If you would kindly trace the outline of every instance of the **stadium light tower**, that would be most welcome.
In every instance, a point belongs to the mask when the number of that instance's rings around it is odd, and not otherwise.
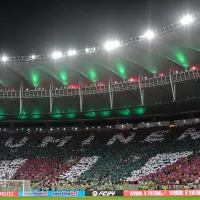
[[[8,57],[4,56],[0,59],[4,62],[6,62],[8,59]]]
[[[184,25],[188,25],[192,23],[193,23],[194,20],[192,16],[191,15],[187,15],[183,17],[180,21],[181,24]]]
[[[114,50],[115,49],[119,47],[120,46],[120,42],[116,40],[112,41],[107,41],[104,46],[104,48],[108,51]]]
[[[153,31],[149,30],[143,35],[143,37],[148,39],[149,40],[153,39],[155,37],[155,33]]]
[[[57,59],[62,57],[62,53],[58,51],[56,51],[52,53],[52,58]]]

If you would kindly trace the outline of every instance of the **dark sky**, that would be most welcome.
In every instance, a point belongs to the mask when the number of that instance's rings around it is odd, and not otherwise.
[[[119,0],[117,1],[109,0],[35,0],[7,0],[1,1],[0,8],[0,22],[1,26],[0,33],[0,54],[6,53],[6,55],[26,55],[34,53],[40,54],[50,52],[55,49],[68,50],[70,47],[78,49],[88,46],[92,46],[101,45],[107,39],[113,37],[122,39],[128,36],[136,36],[142,34],[151,24],[152,30],[164,26],[179,20],[181,16],[188,12],[194,13],[200,11],[200,0]]]

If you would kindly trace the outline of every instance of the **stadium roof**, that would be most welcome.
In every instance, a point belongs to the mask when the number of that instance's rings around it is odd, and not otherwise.
[[[147,79],[158,76],[164,76],[169,74],[170,69],[177,73],[183,71],[191,70],[200,68],[199,52],[200,50],[200,25],[198,19],[192,25],[179,27],[158,35],[151,40],[145,39],[138,42],[134,42],[109,52],[105,51],[98,51],[77,56],[72,56],[67,59],[30,59],[28,60],[1,62],[0,67],[0,78],[2,91],[3,89],[19,91],[23,84],[23,90],[32,90],[44,88],[49,89],[51,84],[55,88],[67,87],[72,88],[77,88],[81,86],[98,84],[103,85],[107,85],[110,78],[113,83],[127,80],[134,81],[138,81],[139,74]],[[130,111],[125,111],[129,108],[136,107],[133,113],[144,114],[146,108],[141,108],[140,94],[139,91],[125,91],[114,94],[114,108],[119,109],[119,116],[128,116]],[[108,117],[111,115],[109,97],[108,93],[99,95],[90,95],[84,96],[83,103],[83,111],[87,111],[85,117],[94,118],[97,116],[96,111],[102,111],[101,117]],[[54,98],[52,111],[56,114],[53,118],[61,118],[63,113],[67,113],[67,119],[74,119],[80,110],[80,105],[79,97],[74,96],[72,97]],[[166,85],[145,89],[145,98],[144,105],[150,105],[172,101],[171,85]],[[37,99],[23,99],[22,116],[17,117],[20,119],[27,119],[26,115],[38,114],[45,113],[49,113],[49,100],[45,98]],[[193,97],[198,97],[200,93],[198,89],[199,85],[199,81],[191,81],[187,83],[177,84],[176,90],[177,92],[177,100],[181,100]],[[0,104],[0,114],[4,120],[3,116],[8,114],[15,115],[20,114],[19,109],[19,99],[1,99]],[[40,117],[36,115],[32,119],[37,119]]]

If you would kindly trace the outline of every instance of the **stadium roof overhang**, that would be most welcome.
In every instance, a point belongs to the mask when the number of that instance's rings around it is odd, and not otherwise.
[[[138,82],[139,76],[145,78],[161,77],[167,75],[171,70],[178,73],[200,68],[199,54],[200,48],[200,25],[198,19],[190,26],[183,26],[158,36],[151,40],[143,40],[136,42],[130,44],[111,52],[103,51],[98,51],[94,53],[72,57],[69,59],[40,59],[23,61],[5,62],[1,62],[0,67],[0,88],[3,90],[15,91],[26,90],[44,89],[49,90],[51,84],[55,88],[67,87],[73,89],[95,84],[104,85],[108,85],[110,79],[113,83],[128,80]],[[113,109],[110,109],[110,98],[109,94],[88,95],[83,98],[82,113],[80,113],[80,102],[79,95],[75,95],[70,97],[56,98],[52,100],[52,119],[60,119],[64,117],[67,119],[84,118],[113,117],[125,117],[137,115],[150,114],[158,114],[157,105],[165,102],[173,102],[171,84],[165,86],[161,86],[145,89],[144,104],[141,108],[141,95],[140,91],[124,91],[113,94]],[[42,119],[44,115],[38,114],[50,114],[49,98],[36,98],[22,99],[16,98],[7,99],[1,98],[0,105],[0,115],[2,115],[2,119],[13,118],[16,114],[18,119]],[[177,100],[181,101],[190,98],[198,97],[199,93],[198,89],[199,85],[199,81],[195,80],[185,83],[177,84],[176,89]],[[178,108],[183,103],[170,103],[176,106],[172,106],[171,112],[175,111],[174,108]],[[176,112],[189,111],[189,106],[188,109],[179,108]],[[161,110],[159,107],[160,114],[164,114],[164,103]],[[195,102],[196,107],[190,109],[194,110],[198,109],[197,102]],[[20,106],[20,100],[24,104]],[[150,107],[151,111],[146,112]],[[156,109],[152,108],[156,105]],[[168,105],[167,112],[169,113]]]

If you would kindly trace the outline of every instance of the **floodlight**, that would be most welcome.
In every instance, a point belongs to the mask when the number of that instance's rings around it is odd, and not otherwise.
[[[0,59],[4,62],[6,62],[8,59],[8,57],[4,56]]]
[[[143,35],[143,37],[148,39],[149,40],[153,39],[155,37],[155,33],[153,31],[149,30]]]
[[[34,55],[32,55],[31,58],[34,59],[37,57]]]
[[[57,51],[56,51],[52,53],[52,57],[55,59],[61,58],[62,57],[62,53]]]
[[[69,56],[73,56],[77,54],[76,50],[69,50],[68,53]]]
[[[87,53],[90,51],[89,48],[86,48],[85,51]]]
[[[120,42],[116,40],[114,41],[107,41],[104,46],[105,49],[109,51],[114,49],[120,46]]]
[[[187,25],[191,24],[194,20],[192,16],[191,15],[187,15],[183,17],[180,21],[181,24],[183,25]]]

